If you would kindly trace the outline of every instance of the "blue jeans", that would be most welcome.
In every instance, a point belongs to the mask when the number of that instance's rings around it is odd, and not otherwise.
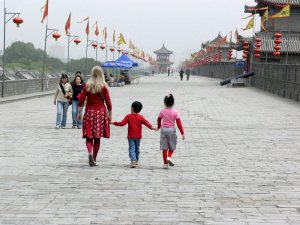
[[[72,103],[72,112],[73,126],[81,126],[82,122],[79,120],[77,120],[78,105],[79,101],[77,100],[73,100]]]
[[[57,101],[57,113],[56,126],[62,127],[66,127],[67,113],[69,105],[69,102],[67,102]]]
[[[129,156],[132,162],[133,161],[137,161],[139,160],[140,148],[139,150],[140,146],[140,143],[141,139],[128,139],[129,147]]]

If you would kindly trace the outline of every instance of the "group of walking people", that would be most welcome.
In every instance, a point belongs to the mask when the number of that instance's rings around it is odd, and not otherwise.
[[[183,79],[184,71],[182,68],[179,72],[180,78],[182,82]],[[188,68],[185,72],[187,77],[187,80],[188,82],[191,72]]]
[[[54,96],[54,105],[57,105],[56,130],[61,128],[64,129],[66,128],[67,114],[70,104],[72,104],[72,118],[73,122],[72,124],[72,128],[76,128],[81,129],[81,121],[77,119],[77,114],[78,104],[79,100],[78,97],[81,92],[83,88],[83,80],[82,75],[80,71],[76,71],[74,79],[71,83],[69,83],[67,74],[62,74]]]
[[[54,104],[57,104],[57,115],[56,128],[66,128],[66,115],[71,96],[73,97],[72,104],[73,127],[82,128],[82,138],[86,139],[86,145],[88,153],[88,163],[90,167],[98,166],[97,158],[100,147],[100,138],[110,138],[110,125],[121,126],[128,125],[128,133],[127,135],[129,147],[130,168],[134,168],[139,165],[140,155],[140,145],[142,137],[142,124],[152,130],[161,130],[160,141],[160,148],[162,151],[163,163],[163,168],[166,169],[170,166],[174,166],[175,164],[172,158],[173,152],[176,150],[177,140],[175,122],[180,132],[184,141],[185,137],[184,130],[177,110],[173,108],[175,101],[174,97],[171,93],[164,97],[164,107],[160,112],[157,119],[157,127],[155,127],[144,118],[140,113],[143,107],[142,102],[136,101],[131,104],[131,110],[129,114],[125,116],[123,120],[119,122],[112,122],[112,105],[109,91],[102,68],[97,66],[92,69],[92,77],[84,84],[80,73],[76,73],[74,81],[69,85],[67,74],[62,74],[61,79],[56,91]],[[85,104],[85,112],[82,118],[82,112]]]

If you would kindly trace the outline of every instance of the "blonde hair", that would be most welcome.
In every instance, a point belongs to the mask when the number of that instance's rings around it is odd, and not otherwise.
[[[107,83],[106,85],[104,74],[102,68],[98,66],[96,66],[92,68],[92,77],[87,81],[86,85],[86,89],[87,91],[92,93],[93,94],[100,93],[101,90],[103,86],[107,87]]]

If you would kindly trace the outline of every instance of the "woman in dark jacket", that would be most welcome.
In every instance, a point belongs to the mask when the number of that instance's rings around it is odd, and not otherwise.
[[[81,121],[79,120],[77,120],[77,116],[78,106],[79,101],[78,96],[81,92],[83,88],[83,79],[81,76],[81,72],[79,71],[77,71],[75,75],[75,77],[71,84],[72,85],[73,93],[72,100],[73,98],[72,105],[72,114],[73,124],[72,128],[74,129],[75,128],[81,129]]]

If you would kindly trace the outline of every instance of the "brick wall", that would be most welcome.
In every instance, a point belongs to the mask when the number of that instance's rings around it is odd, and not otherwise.
[[[300,65],[293,65],[271,64],[263,64],[255,63],[253,66],[254,76],[250,78],[250,85],[252,86],[280,96],[300,101]],[[233,63],[216,64],[212,63],[193,69],[198,75],[217,78],[224,79],[236,75],[244,73],[242,68],[235,68]]]
[[[42,79],[30,79],[26,80],[22,80],[6,81],[4,83],[4,97],[19,95],[25,94],[29,94],[39,92],[43,91],[42,90]],[[59,82],[60,78],[51,78],[49,79],[44,79],[44,91],[46,91],[55,90]],[[0,83],[0,93],[2,93],[2,80]]]

